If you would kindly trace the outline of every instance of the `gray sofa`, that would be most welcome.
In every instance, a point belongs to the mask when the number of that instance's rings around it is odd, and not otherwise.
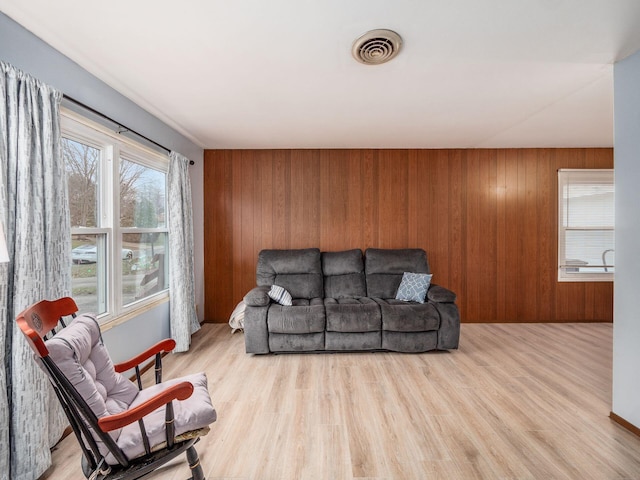
[[[259,253],[257,268],[257,287],[248,292],[244,299],[246,306],[244,322],[246,352],[260,354],[275,352],[334,351],[373,351],[422,352],[436,349],[441,350],[456,349],[458,345],[460,324],[455,294],[443,287],[431,283],[424,303],[408,302],[394,299],[404,272],[430,273],[426,253],[420,249],[367,249],[364,255],[360,249],[337,252],[322,252],[318,249],[264,250]],[[292,306],[283,306],[272,301],[268,293],[273,284],[286,288],[293,298]]]

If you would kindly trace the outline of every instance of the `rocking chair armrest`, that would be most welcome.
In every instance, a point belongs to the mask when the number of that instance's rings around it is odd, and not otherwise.
[[[195,389],[190,382],[181,382],[168,388],[135,407],[120,413],[103,417],[98,420],[98,425],[103,432],[108,432],[128,425],[141,419],[158,408],[169,403],[174,400],[184,400],[190,397]]]
[[[171,339],[166,339],[159,342],[140,354],[127,361],[114,365],[115,372],[121,373],[125,372],[135,367],[150,358],[159,353],[168,352],[172,351],[175,348],[176,344],[175,340]]]

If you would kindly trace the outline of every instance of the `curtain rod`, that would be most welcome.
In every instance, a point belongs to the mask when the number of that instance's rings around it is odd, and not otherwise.
[[[117,121],[103,113],[85,104],[66,94],[63,94],[64,99],[65,99],[96,115],[113,123],[117,125],[119,128],[117,133],[119,134],[128,132],[133,134],[169,153],[172,151],[170,149],[147,137]],[[192,165],[196,162],[190,159],[189,164]]]

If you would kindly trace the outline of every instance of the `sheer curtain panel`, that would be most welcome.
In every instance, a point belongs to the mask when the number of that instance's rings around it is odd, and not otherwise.
[[[176,342],[175,352],[183,352],[189,349],[192,334],[200,329],[195,308],[195,284],[194,275],[192,201],[189,173],[189,159],[178,153],[171,151],[168,175],[169,240],[170,284],[170,322],[171,336]]]
[[[34,361],[33,356],[15,322],[16,314],[36,301],[69,295],[71,286],[70,257],[71,239],[65,170],[62,156],[59,118],[60,92],[4,62],[0,62],[0,215],[7,239],[9,263],[0,265],[0,355],[3,360],[0,375],[0,479],[35,480],[50,466],[50,448],[60,437],[66,425],[66,420],[47,378]]]

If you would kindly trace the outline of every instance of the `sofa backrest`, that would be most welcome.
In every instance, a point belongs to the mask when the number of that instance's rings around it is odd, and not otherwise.
[[[367,292],[367,297],[384,298],[395,298],[397,290],[400,284],[404,272],[419,273],[431,273],[429,267],[425,250],[419,249],[378,249],[370,248],[365,251],[365,268]]]
[[[350,250],[337,252],[322,252],[321,256],[322,264],[322,269],[324,276],[324,287],[325,297],[336,298],[361,297],[366,296],[366,289],[363,257],[361,249]]]
[[[294,298],[300,298],[309,299],[324,296],[323,279],[320,250],[316,248],[289,250],[262,250],[259,254],[257,268],[257,286],[265,286],[278,285],[285,288]]]

